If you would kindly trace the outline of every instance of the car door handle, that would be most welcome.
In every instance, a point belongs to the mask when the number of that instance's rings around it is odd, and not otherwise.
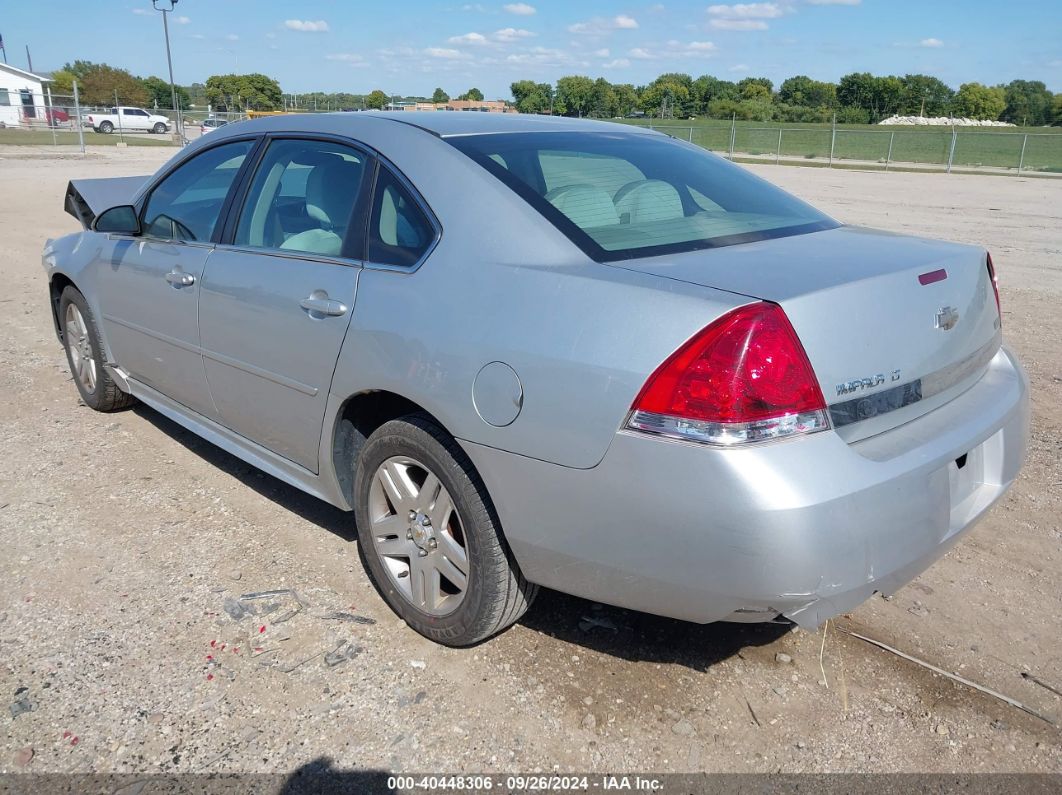
[[[172,286],[179,287],[190,286],[194,284],[196,279],[194,275],[176,269],[167,273],[165,278]]]
[[[315,291],[314,293],[300,301],[300,306],[312,315],[331,316],[341,316],[347,313],[348,307],[343,303],[335,299],[328,298],[326,294],[321,295],[323,291]]]

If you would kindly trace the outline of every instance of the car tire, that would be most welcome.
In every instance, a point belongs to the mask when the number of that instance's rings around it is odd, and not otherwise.
[[[100,124],[98,128],[98,132],[105,134],[110,134],[113,132],[114,128],[113,124],[109,121],[105,121]]]
[[[82,400],[88,407],[101,412],[112,412],[126,408],[135,402],[135,398],[121,390],[103,365],[106,359],[103,353],[104,348],[95,319],[83,295],[75,287],[69,286],[64,289],[59,301],[59,319],[64,347],[72,376]]]
[[[165,133],[167,128],[165,124],[160,122],[155,124],[152,129],[152,133],[160,135]]]
[[[415,414],[385,423],[368,437],[357,458],[353,483],[359,554],[374,586],[391,608],[416,632],[445,646],[460,647],[471,646],[509,627],[525,613],[536,596],[539,587],[525,580],[502,534],[499,519],[480,477],[459,445],[428,416]],[[441,527],[432,527],[432,516]]]

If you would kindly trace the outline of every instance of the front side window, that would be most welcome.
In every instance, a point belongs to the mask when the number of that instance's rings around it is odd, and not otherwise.
[[[0,89],[0,105],[9,106],[11,103],[10,98],[10,94],[8,89]]]
[[[340,257],[348,231],[355,232],[352,221],[366,168],[366,157],[361,152],[338,143],[306,140],[278,140],[271,143],[258,168],[242,210],[233,243],[241,246],[292,251],[335,257]]]
[[[727,161],[661,136],[626,133],[557,133],[458,136],[447,140],[508,185],[594,259],[611,261],[730,245],[833,228],[838,224],[812,207]]]
[[[153,191],[144,212],[143,221],[146,235],[155,238],[189,241],[210,242],[225,201],[243,162],[253,145],[254,141],[237,141],[209,149],[181,165],[164,179]]]
[[[436,236],[435,229],[423,211],[406,188],[388,169],[380,167],[373,198],[373,208],[369,227],[368,260],[374,263],[409,267],[416,264],[432,246]]]

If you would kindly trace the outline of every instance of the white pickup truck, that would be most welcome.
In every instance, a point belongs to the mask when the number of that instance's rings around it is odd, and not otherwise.
[[[165,116],[150,113],[140,108],[120,106],[103,112],[95,112],[88,114],[86,121],[93,130],[100,133],[108,134],[117,130],[135,132],[149,132],[162,135],[171,129],[171,121]]]

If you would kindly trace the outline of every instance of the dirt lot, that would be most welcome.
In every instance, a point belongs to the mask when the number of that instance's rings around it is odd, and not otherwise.
[[[103,416],[80,405],[49,319],[39,257],[44,239],[77,228],[60,210],[68,178],[150,173],[169,152],[132,149],[89,158],[31,159],[0,151],[0,432],[0,694],[0,771],[288,771],[327,758],[337,767],[432,771],[636,770],[653,771],[1062,771],[1060,732],[1034,717],[837,632],[831,623],[819,664],[823,636],[775,626],[687,625],[546,593],[515,629],[470,651],[445,650],[418,638],[390,613],[361,573],[352,518],[259,473],[144,408]],[[1062,182],[1036,179],[875,173],[763,166],[754,169],[845,221],[984,244],[992,250],[1001,277],[1005,336],[1030,371],[1035,412],[1030,459],[1019,484],[962,545],[891,599],[875,598],[835,624],[882,640],[1013,697],[1062,722],[1062,699],[1021,676],[1023,670],[1062,690],[1060,547],[1062,527]],[[295,588],[304,606],[285,594],[248,603],[258,612],[240,617],[232,599],[248,592]]]

